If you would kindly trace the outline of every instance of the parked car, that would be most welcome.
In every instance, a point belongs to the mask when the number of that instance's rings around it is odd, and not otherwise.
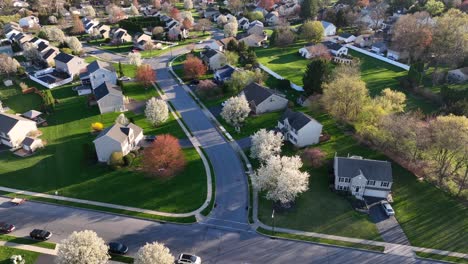
[[[181,254],[180,254],[177,260],[177,263],[180,264],[185,264],[190,263],[197,264],[201,264],[201,258],[195,255],[183,253]]]
[[[14,231],[15,230],[15,226],[11,224],[0,222],[0,233],[10,233]]]
[[[144,138],[145,141],[152,142],[156,140],[156,136],[154,135],[146,135]]]
[[[221,104],[221,106],[225,107],[223,106],[225,106],[227,101],[223,101]]]
[[[121,81],[129,81],[132,79],[130,77],[124,76],[118,79]]]
[[[396,214],[395,213],[393,209],[390,204],[387,201],[383,200],[385,201],[381,201],[381,205],[387,216],[391,216]]]
[[[117,254],[122,255],[126,254],[128,251],[128,247],[125,245],[121,243],[117,242],[111,242],[107,245],[109,245],[109,253]]]
[[[31,231],[30,236],[31,238],[41,240],[49,240],[52,235],[52,233],[48,231],[39,229],[33,229],[35,230]]]

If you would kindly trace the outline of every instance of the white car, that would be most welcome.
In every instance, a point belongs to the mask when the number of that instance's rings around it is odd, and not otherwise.
[[[177,260],[177,264],[201,264],[201,258],[195,255],[185,253],[181,253],[183,254],[180,254]]]
[[[395,213],[391,205],[386,201],[381,201],[381,205],[387,216],[391,216],[396,214]]]
[[[121,81],[129,81],[132,79],[129,77],[124,76],[118,79]]]

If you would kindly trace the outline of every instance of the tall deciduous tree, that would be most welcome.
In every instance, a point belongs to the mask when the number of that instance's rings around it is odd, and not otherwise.
[[[29,60],[35,61],[36,60],[40,60],[41,58],[40,51],[39,53],[38,48],[36,44],[29,42],[27,42],[23,44],[23,56]]]
[[[188,55],[187,58],[183,63],[184,75],[186,78],[193,79],[198,78],[206,73],[207,69],[205,65],[203,63],[201,59],[192,55]]]
[[[187,10],[193,9],[193,1],[191,0],[184,0],[184,8]]]
[[[143,64],[137,68],[136,75],[136,80],[142,84],[145,88],[146,89],[154,82],[156,81],[156,73],[149,64]]]
[[[85,32],[85,28],[83,23],[79,17],[78,15],[74,15],[72,21],[72,28],[71,32],[74,34],[83,34]]]
[[[146,102],[145,115],[147,119],[151,124],[155,126],[159,125],[163,123],[167,120],[169,116],[169,112],[167,104],[164,100],[158,99],[157,99],[153,97]]]
[[[74,231],[67,239],[62,240],[58,247],[57,256],[55,262],[58,264],[83,263],[91,263],[102,264],[107,263],[110,258],[108,251],[108,247],[103,239],[97,236],[97,234],[93,231],[87,230],[78,232]]]
[[[112,4],[105,7],[108,14],[108,18],[109,22],[113,24],[116,23],[121,20],[124,19],[125,15],[124,11],[118,6],[114,5],[116,4]]]
[[[152,243],[147,243],[146,245],[139,249],[135,257],[135,264],[174,264],[175,260],[169,249],[160,243],[154,242]]]
[[[13,73],[15,73],[17,72],[20,65],[17,60],[5,54],[0,54],[0,74],[7,74],[8,76]]]
[[[228,2],[228,6],[229,10],[230,10],[234,13],[240,12],[243,8],[244,4],[243,4],[242,0],[229,0]]]
[[[237,93],[239,92],[249,84],[253,82],[262,83],[265,76],[263,74],[260,69],[257,69],[253,71],[247,70],[242,70],[236,71],[232,74],[231,79],[226,82],[229,90]]]
[[[135,5],[131,5],[130,8],[129,13],[130,11],[130,15],[135,16],[139,15],[139,11],[137,7]]]
[[[251,136],[251,142],[252,142],[250,150],[250,157],[258,160],[264,163],[269,157],[281,154],[281,148],[283,145],[283,137],[280,132],[268,131],[265,129],[261,129]]]
[[[224,25],[224,33],[225,37],[235,37],[237,35],[238,29],[238,24],[235,22],[230,22]]]
[[[265,191],[267,199],[284,204],[287,204],[294,201],[299,194],[308,190],[308,186],[309,174],[300,170],[303,164],[301,160],[298,156],[288,157],[272,156],[251,176],[253,187],[260,191]]]
[[[289,23],[280,23],[275,29],[272,35],[272,37],[270,41],[273,41],[276,46],[284,48],[285,47],[293,43],[295,39],[296,35],[292,31],[290,26]]]
[[[143,158],[143,171],[150,175],[160,177],[168,177],[173,176],[183,170],[186,164],[186,161],[180,145],[178,139],[173,136],[168,134],[159,135],[153,143],[149,147],[145,148]]]
[[[275,3],[275,1],[273,0],[260,0],[258,4],[258,5],[266,10],[271,10],[273,6]]]
[[[221,113],[221,117],[228,123],[237,128],[239,128],[240,124],[243,123],[248,116],[251,110],[249,105],[244,95],[240,95],[242,96],[237,96],[229,98],[226,102],[223,108]]]
[[[66,39],[66,42],[69,48],[75,53],[79,53],[82,49],[82,45],[78,38],[76,37],[70,37]]]
[[[43,29],[47,37],[47,39],[53,42],[60,42],[60,43],[64,42],[65,38],[65,35],[63,31],[57,27],[47,27]]]
[[[304,87],[304,91],[309,95],[316,93],[322,93],[322,85],[329,77],[332,71],[332,67],[331,63],[327,60],[323,59],[314,59],[308,64],[305,72],[303,78]]]
[[[211,22],[209,19],[201,19],[197,21],[195,28],[198,30],[203,32],[204,35],[205,33],[205,31],[211,28],[212,23]]]
[[[239,60],[239,56],[236,52],[230,51],[225,51],[226,63],[227,64],[235,66],[237,65]]]
[[[427,12],[433,16],[435,16],[439,15],[444,11],[445,7],[444,3],[440,1],[436,0],[428,0],[425,5],[425,9]]]
[[[92,5],[88,5],[83,8],[85,10],[86,16],[93,18],[96,16],[96,13]]]
[[[319,0],[305,0],[302,2],[301,9],[301,17],[305,19],[310,19],[314,20],[317,16],[319,8]]]
[[[301,30],[301,36],[308,41],[309,41],[316,44],[322,41],[324,34],[324,29],[322,23],[319,21],[311,21],[309,20],[304,23]]]

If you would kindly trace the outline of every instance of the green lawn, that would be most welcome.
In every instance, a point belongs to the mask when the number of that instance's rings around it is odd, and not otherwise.
[[[467,253],[466,241],[468,241],[468,210],[465,206],[444,192],[425,182],[419,182],[415,176],[392,161],[394,183],[392,188],[394,201],[393,205],[398,220],[413,246],[417,246],[463,252]],[[330,192],[328,188],[328,173],[326,165],[317,169],[307,168],[311,176],[309,183],[309,191],[300,195],[293,210],[287,213],[274,215],[277,226],[323,233],[371,239],[378,239],[379,237],[376,229],[367,216],[354,212],[348,202],[342,197]],[[343,133],[341,128],[337,127],[335,121],[327,115],[307,110],[306,112],[324,125],[323,131],[331,135],[331,140],[316,145],[326,153],[329,161],[335,154],[343,156],[348,155],[357,155],[372,159],[389,160],[386,156],[361,145],[352,137]],[[261,221],[271,225],[271,215],[272,203],[260,197],[259,210],[259,217]],[[286,148],[288,154],[292,152],[292,148]]]
[[[437,254],[428,253],[420,252],[415,252],[417,256],[423,258],[427,258],[442,261],[452,263],[462,263],[466,264],[468,263],[468,259],[454,257],[441,255]]]
[[[48,242],[35,240],[33,239],[12,236],[10,235],[0,234],[0,241],[6,241],[18,244],[30,245],[49,249],[55,249],[56,245],[56,244]]]
[[[225,120],[220,117],[218,119],[221,123],[231,135],[235,139],[239,139],[250,136],[262,128],[267,128],[267,129],[275,127],[277,124],[278,120],[281,116],[283,112],[281,111],[279,112],[275,112],[262,114],[257,116],[249,116],[246,121],[242,126],[239,133],[235,131],[234,127],[228,124]]]
[[[129,97],[137,101],[145,101],[153,97],[157,96],[156,90],[152,86],[147,88],[147,89],[137,82],[124,82],[123,84],[123,88],[122,88],[124,95]]]
[[[26,264],[33,264],[39,256],[40,254],[35,252],[18,249],[8,247],[0,246],[0,264],[9,264],[11,263],[10,258],[11,256],[16,255],[21,255],[25,261]]]
[[[108,43],[104,43],[103,40],[99,40],[95,41],[92,41],[88,44],[92,45],[97,46],[101,49],[112,52],[119,53],[126,53],[130,52],[133,48],[133,44],[132,42],[126,43],[124,43],[120,45],[109,45]],[[101,46],[99,46],[100,45],[98,44],[104,44]]]
[[[170,212],[189,212],[199,207],[204,201],[206,197],[206,177],[201,159],[194,149],[183,150],[188,161],[185,171],[170,179],[162,180],[149,178],[133,168],[126,168],[115,171],[104,165],[99,165],[91,162],[94,151],[92,143],[96,136],[90,133],[90,126],[92,122],[102,122],[106,126],[112,124],[118,113],[99,115],[96,107],[90,108],[86,106],[86,98],[76,96],[69,85],[53,90],[53,94],[59,101],[54,114],[46,117],[50,126],[42,128],[43,134],[42,138],[47,141],[47,146],[31,157],[25,158],[20,158],[8,153],[0,154],[0,185],[32,191],[51,193],[58,189],[60,195],[77,198],[87,199]],[[145,121],[143,116],[137,116],[130,113],[127,116],[144,129],[145,133],[152,134],[170,133],[178,137],[185,137],[175,120],[171,119],[161,126],[155,128]]]
[[[9,87],[5,87],[3,84],[3,80],[1,80],[2,85],[0,87],[0,99],[4,105],[2,106],[7,106],[12,109],[16,113],[23,113],[32,109],[37,109],[39,110],[42,103],[42,99],[39,95],[32,93],[23,95],[19,86],[15,84]],[[29,79],[23,79],[25,80],[20,80],[32,86],[39,88],[40,85],[33,83],[31,83]]]

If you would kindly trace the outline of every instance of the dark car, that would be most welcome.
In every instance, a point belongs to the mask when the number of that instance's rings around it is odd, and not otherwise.
[[[35,229],[30,233],[30,237],[34,239],[43,240],[49,240],[52,235],[52,233],[48,231],[39,229]]]
[[[121,243],[117,242],[110,242],[109,245],[109,253],[116,254],[124,255],[125,254],[128,252],[128,247],[125,245]]]
[[[14,225],[0,222],[0,233],[10,233],[15,230],[15,226]]]
[[[145,141],[152,142],[156,140],[156,136],[152,135],[146,135],[144,138]]]

